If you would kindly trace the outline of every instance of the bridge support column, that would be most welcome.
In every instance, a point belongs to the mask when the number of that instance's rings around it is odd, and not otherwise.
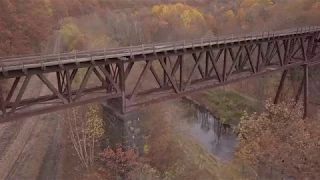
[[[143,137],[141,129],[141,122],[140,118],[142,113],[136,111],[124,114],[120,114],[122,113],[112,105],[107,103],[103,103],[103,116],[105,120],[106,124],[106,129],[107,135],[106,144],[101,145],[103,149],[109,146],[114,149],[117,144],[122,144],[125,149],[130,149],[135,150],[139,154],[143,154]]]
[[[4,96],[4,92],[3,91],[1,81],[0,84],[0,108],[2,109],[0,109],[2,113],[0,117],[4,117],[6,114],[5,101]]]
[[[278,104],[280,100],[281,95],[285,82],[286,76],[287,78],[288,70],[284,70],[282,74],[282,75],[279,86],[278,85],[278,89],[274,100],[274,104]]]
[[[126,85],[125,81],[126,81],[125,75],[125,71],[124,62],[123,61],[118,64],[119,70],[119,78],[121,93],[121,112],[122,114],[126,113],[127,109],[126,108]]]
[[[298,103],[299,100],[303,90],[303,111],[303,116],[304,118],[308,117],[309,103],[309,70],[308,65],[304,65],[303,68],[304,73],[302,81],[295,98],[296,103]],[[285,80],[287,76],[288,72],[288,70],[284,70],[286,71],[283,71],[282,75],[278,88],[274,101],[274,104],[278,104],[280,101],[282,91],[285,84]]]
[[[309,95],[309,70],[308,65],[304,65],[304,118],[308,117],[308,111]]]

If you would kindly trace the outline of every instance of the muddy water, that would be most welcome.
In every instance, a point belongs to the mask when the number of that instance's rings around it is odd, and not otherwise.
[[[236,135],[233,133],[232,129],[227,129],[225,132],[224,130],[216,119],[212,116],[210,112],[200,106],[199,106],[188,101],[184,102],[185,107],[188,112],[187,122],[189,127],[188,133],[196,139],[207,151],[212,153],[214,157],[223,161],[227,161],[231,160],[234,154],[237,143]]]

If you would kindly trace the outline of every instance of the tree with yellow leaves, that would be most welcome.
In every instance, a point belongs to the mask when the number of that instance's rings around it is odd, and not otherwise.
[[[198,25],[205,24],[205,20],[203,15],[200,11],[193,7],[179,3],[175,4],[163,5],[154,6],[152,9],[152,12],[155,16],[168,22],[173,27],[182,27],[189,28],[192,26],[194,26]]]
[[[62,37],[64,49],[67,51],[82,50],[84,50],[86,41],[86,38],[84,34],[83,34],[75,23],[69,22],[71,23],[67,23],[62,26]]]
[[[245,8],[249,8],[259,5],[272,5],[274,4],[272,0],[243,0],[241,3],[241,7]]]
[[[78,156],[83,164],[87,169],[93,167],[95,158],[95,150],[97,142],[101,139],[105,132],[104,129],[104,124],[100,114],[99,109],[97,105],[94,105],[88,108],[82,107],[73,108],[67,111],[65,118],[66,118],[66,122],[68,126],[69,136]]]
[[[228,10],[224,15],[228,22],[229,21],[234,21],[235,20],[235,16],[233,11],[232,10]]]

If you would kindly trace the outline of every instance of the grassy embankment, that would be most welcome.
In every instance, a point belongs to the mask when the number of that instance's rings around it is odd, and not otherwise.
[[[225,88],[217,89],[196,95],[193,98],[208,107],[210,111],[214,114],[216,118],[220,120],[221,122],[234,125],[238,124],[245,110],[249,114],[255,112],[259,112],[263,106],[265,101],[270,98],[273,99],[276,93],[281,75],[280,73],[274,75],[270,76],[263,77],[256,79],[243,81],[239,83],[227,86]],[[285,87],[281,95],[281,99],[286,99],[294,96],[292,95],[294,94],[291,82],[290,83],[287,79]]]
[[[221,122],[229,124],[236,125],[238,124],[244,112],[252,113],[258,110],[258,108],[257,103],[252,99],[247,98],[249,97],[245,97],[234,91],[228,90],[217,89],[217,90],[210,91],[193,96],[192,99],[194,99],[204,105],[213,113],[215,117],[221,121]]]

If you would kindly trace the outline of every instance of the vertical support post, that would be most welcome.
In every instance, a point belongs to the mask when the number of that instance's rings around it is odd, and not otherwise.
[[[291,61],[292,57],[294,54],[293,55],[295,48],[295,47],[298,41],[298,39],[292,39],[291,42],[289,52],[287,63],[287,64]]]
[[[260,68],[259,70],[260,67],[261,55],[261,47],[262,49],[261,44],[258,44],[258,54],[256,66],[256,72],[259,72]]]
[[[309,37],[306,49],[306,54],[307,58],[311,58],[314,54],[315,56],[316,51],[315,53],[316,47],[315,39],[314,35],[310,37]]]
[[[57,80],[58,86],[58,92],[61,93],[62,93],[62,84],[60,71],[59,71],[57,72],[56,73]]]
[[[282,75],[278,88],[274,102],[274,104],[278,104],[279,102],[281,93],[284,86],[285,81],[288,71],[289,70],[284,70],[282,74]]]
[[[298,103],[299,100],[305,84],[305,79],[304,77],[300,84],[298,91],[295,98],[295,103]]]
[[[317,54],[316,53],[317,47],[318,47],[319,39],[318,41],[319,35],[319,33],[314,33],[313,37],[312,35],[313,40],[312,38],[313,43],[312,50],[313,55]]]
[[[165,70],[163,67],[163,87],[165,87],[166,86],[168,81],[167,76],[165,72]],[[167,63],[167,57],[164,57],[164,64],[167,68],[168,61]]]
[[[241,64],[242,66],[243,60],[243,52],[245,48],[242,48],[239,56],[238,65],[237,64],[235,68],[237,69],[235,70],[242,70],[241,66],[242,68]]]
[[[226,80],[226,75],[227,61],[227,48],[225,48],[224,51],[224,55],[223,70],[223,82],[227,81]]]
[[[206,58],[205,65],[205,77],[208,77],[209,75],[209,56],[207,51],[205,54],[205,60]]]
[[[66,79],[66,84],[67,98],[70,104],[72,101],[72,95],[71,90],[72,92],[71,82],[72,84],[71,79],[70,70],[66,70],[66,75],[65,73]]]
[[[4,117],[6,114],[6,107],[5,103],[4,96],[1,84],[0,85],[0,105],[2,113],[2,116],[0,117]]]
[[[182,54],[180,57],[180,91],[183,91],[183,87],[184,77],[184,69],[183,71],[184,65],[184,57]]]
[[[107,87],[106,89],[107,93],[113,92],[112,91],[112,85],[108,78],[106,77],[105,76]],[[110,66],[112,65],[110,64],[108,64],[104,66],[107,72],[111,75],[112,75],[112,71]],[[113,75],[112,77],[114,78]]]
[[[209,67],[210,61],[209,57],[210,59],[209,54],[211,52],[207,51],[206,52],[206,64],[205,77],[209,77],[210,68]]]
[[[309,71],[308,66],[306,63],[304,66],[304,84],[305,82],[304,87],[304,118],[308,117],[308,110],[309,94]]]
[[[305,119],[308,115],[308,111],[309,93],[309,76],[308,61],[308,46],[306,49],[305,47],[303,43],[304,43],[301,37],[300,42],[301,40],[301,45],[305,63],[303,68],[304,68],[304,100],[304,117]],[[309,42],[309,45],[311,40],[311,45],[313,40],[312,38]]]
[[[118,63],[119,71],[119,80],[121,92],[121,112],[122,114],[126,113],[126,102],[125,85],[125,76],[124,63],[125,62],[121,61]]]
[[[284,56],[283,61],[282,61],[284,65],[286,65],[288,60],[289,51],[290,49],[291,39],[287,39],[289,40],[283,40],[284,46],[284,50],[285,50],[284,52]]]

